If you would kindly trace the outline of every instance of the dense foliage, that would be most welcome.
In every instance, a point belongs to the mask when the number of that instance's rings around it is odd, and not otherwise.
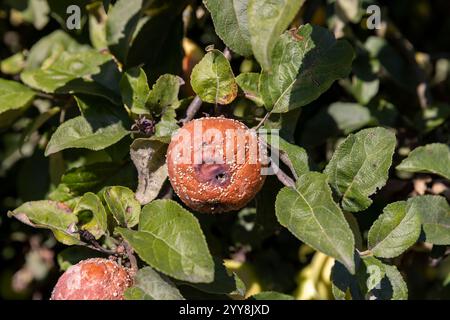
[[[0,2],[1,65],[0,94],[0,297],[8,299],[47,299],[61,271],[86,258],[110,256],[123,265],[138,269],[134,285],[125,292],[126,299],[373,299],[450,298],[450,81],[449,2],[444,0],[383,1],[369,0],[202,0],[75,0],[4,0]],[[188,120],[206,115],[223,116],[243,121],[247,126],[280,130],[281,172],[268,177],[255,199],[239,212],[203,215],[184,206],[174,193],[167,178],[166,151],[173,133]],[[378,11],[366,10],[372,5],[381,9],[378,23],[372,28]],[[66,8],[75,3],[81,10],[79,14]]]

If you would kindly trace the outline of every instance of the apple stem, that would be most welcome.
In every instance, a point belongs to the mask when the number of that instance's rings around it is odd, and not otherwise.
[[[128,259],[131,265],[132,270],[136,272],[138,271],[138,266],[136,257],[134,255],[134,251],[132,247],[130,246],[128,242],[124,240],[123,243],[124,248],[125,248]]]

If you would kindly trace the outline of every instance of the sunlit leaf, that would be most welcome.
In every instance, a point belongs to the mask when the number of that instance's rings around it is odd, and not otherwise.
[[[329,89],[333,82],[348,75],[354,55],[351,45],[346,40],[336,40],[331,32],[324,28],[307,24],[303,26],[297,31],[289,31],[280,36],[275,45],[272,55],[272,71],[262,71],[260,82],[260,91],[267,109],[277,113],[281,113],[304,106],[316,99],[324,92]]]
[[[76,214],[67,206],[59,202],[44,200],[39,201],[33,201],[25,203],[13,211],[9,212],[9,216],[13,216],[22,222],[34,227],[50,229],[54,234],[57,240],[67,245],[77,244],[80,243],[78,234],[73,233],[75,225],[78,221]]]
[[[83,115],[71,119],[61,124],[52,136],[47,146],[45,155],[48,155],[69,148],[84,148],[92,150],[101,150],[117,142],[130,133],[128,129],[129,125],[126,114],[116,106],[112,105],[105,100],[94,97],[83,97],[79,96],[77,99],[80,109],[84,110]]]
[[[436,174],[450,180],[450,149],[447,145],[439,143],[428,144],[428,145],[419,147],[413,150],[396,168],[398,170],[409,172],[422,172]]]
[[[107,228],[107,215],[102,203],[98,196],[93,193],[89,192],[82,196],[74,210],[77,215],[83,212],[90,212],[92,216],[89,221],[82,225],[81,228],[82,230],[86,230],[93,235],[97,239],[104,235]]]
[[[208,283],[214,281],[214,265],[213,260],[209,252],[203,233],[197,220],[191,213],[184,209],[177,203],[171,200],[155,200],[143,208],[140,218],[139,225],[139,230],[135,231],[123,228],[116,228],[116,231],[127,240],[141,259],[157,270],[179,280],[197,283]]]
[[[279,36],[286,29],[297,13],[305,0],[281,0],[277,1],[263,0],[248,0],[248,22],[252,47],[254,55],[263,68],[267,70],[271,69],[271,62],[273,62],[272,53]]]
[[[248,0],[232,0],[228,1],[212,0],[204,0],[203,2],[207,8],[211,13],[216,32],[218,35],[230,49],[239,54],[245,56],[250,56],[252,53],[252,49],[250,39],[250,33],[248,27],[248,19],[247,14]]]
[[[399,201],[388,205],[384,208],[383,212],[374,223],[370,229],[368,235],[368,244],[371,251],[376,257],[389,258],[396,257],[405,251],[415,243],[418,239],[420,234],[421,228],[419,215],[412,210],[408,209],[406,201]]]
[[[386,129],[380,127],[362,130],[355,134],[350,134],[339,146],[334,153],[332,158],[324,171],[329,177],[330,184],[341,200],[341,204],[344,210],[355,212],[361,211],[369,207],[372,201],[369,197],[386,183],[388,176],[388,172],[396,144],[396,139],[394,134]]]
[[[314,248],[342,262],[351,273],[355,273],[355,267],[353,259],[354,251],[354,237],[350,228],[341,210],[333,200],[330,188],[327,183],[327,179],[326,175],[315,172],[311,172],[303,175],[298,178],[295,189],[286,187],[279,192],[275,205],[276,209],[276,214],[280,224],[284,226],[298,238]]]
[[[139,203],[136,199],[134,193],[129,189],[125,187],[119,186],[113,186],[105,189],[103,193],[103,198],[109,210],[119,226],[131,228],[137,225],[139,221],[139,217],[141,212],[141,208]]]
[[[203,101],[211,103],[228,104],[234,100],[237,94],[237,85],[229,62],[221,52],[217,50],[212,50],[206,54],[203,58],[193,69],[191,76],[191,84],[194,90]]]
[[[149,267],[144,267],[138,271],[135,277],[133,286],[127,289],[124,294],[126,300],[185,300],[176,287],[168,278],[161,275]]]
[[[421,222],[425,236],[425,241],[438,245],[450,245],[450,206],[445,198],[441,196],[431,195],[425,195],[423,196],[419,196],[408,199],[407,204],[407,210],[420,217]]]
[[[167,177],[167,167],[165,161],[165,154],[167,149],[167,145],[159,141],[150,139],[142,139],[135,139],[130,148],[130,152],[131,158],[138,172],[138,187],[136,191],[136,199],[143,205],[148,203],[156,198],[161,188]]]

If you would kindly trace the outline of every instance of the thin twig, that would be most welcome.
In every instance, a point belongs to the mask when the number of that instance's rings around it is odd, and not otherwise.
[[[62,108],[64,109],[61,109],[59,120],[60,125],[61,124],[63,123],[65,119],[66,109]]]
[[[226,47],[223,52],[224,55],[226,59],[230,61],[232,57],[231,54],[231,52],[228,47]]]
[[[66,102],[62,108],[61,108],[59,121],[61,125],[65,120],[66,110],[70,107],[73,101],[73,97],[71,96]]]
[[[370,256],[374,254],[370,251],[371,250],[360,251],[356,249],[358,253],[361,257]]]
[[[272,160],[271,165],[277,177],[285,186],[294,188],[295,187],[295,183],[293,179],[292,179],[281,169],[280,169]]]
[[[271,114],[271,112],[267,112],[265,116],[263,118],[254,129],[255,131],[259,129],[263,124],[264,126],[264,124],[270,116]]]
[[[85,242],[82,242],[81,244],[89,248],[100,252],[106,254],[110,255],[114,255],[116,253],[115,251],[106,249],[100,246],[98,243],[93,245],[89,244]]]
[[[298,179],[298,176],[295,170],[291,161],[286,153],[280,150],[279,155],[279,159],[289,168],[293,175],[296,180]]]
[[[199,110],[202,104],[202,101],[198,95],[196,95],[188,107],[186,113],[186,117],[180,121],[184,124],[190,121],[194,118],[196,114]]]
[[[55,97],[52,95],[41,92],[37,91],[39,92],[35,92],[35,95],[41,98],[52,99]]]
[[[127,255],[127,256],[130,262],[132,270],[134,270],[136,273],[138,269],[138,266],[136,258],[134,255],[134,251],[127,241],[124,240],[123,243],[123,247],[124,245]]]
[[[281,182],[286,186],[291,187],[295,187],[295,181],[290,177],[273,161],[271,161],[271,166],[275,173],[275,174],[280,181]],[[265,140],[261,138],[260,142],[264,148],[268,148],[268,144]],[[288,166],[295,176],[295,174],[292,165],[289,160],[290,159],[286,158],[290,164]],[[281,154],[281,153],[280,149],[275,152],[279,155]]]
[[[78,233],[80,237],[80,242],[81,240],[82,244],[92,249],[106,254],[110,254],[111,255],[117,253],[114,251],[103,248],[95,238],[95,236],[87,230],[79,230],[75,232]]]
[[[274,150],[278,155],[280,160],[289,168],[295,179],[296,180],[298,179],[298,175],[297,175],[293,165],[287,154],[283,151],[275,148],[271,145],[271,148],[276,149]],[[269,144],[265,140],[261,138],[260,141],[260,142],[263,146],[263,147],[268,149]]]

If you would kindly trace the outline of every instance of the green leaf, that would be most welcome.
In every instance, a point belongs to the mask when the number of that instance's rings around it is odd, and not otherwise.
[[[23,52],[19,52],[1,61],[0,65],[0,69],[2,73],[12,75],[17,74],[21,72],[25,65],[25,58]]]
[[[115,186],[106,188],[103,194],[104,201],[105,201],[108,208],[114,218],[117,222],[119,226],[131,228],[135,226],[139,223],[139,217],[141,212],[141,208],[139,203],[136,199],[134,193],[129,189],[125,187],[119,186]]]
[[[362,130],[355,134],[351,134],[339,145],[324,172],[328,175],[331,186],[341,200],[341,204],[344,210],[352,212],[356,212],[361,211],[369,207],[372,201],[369,197],[386,183],[388,176],[388,172],[396,144],[396,140],[395,135],[386,129],[379,127]]]
[[[348,134],[363,127],[368,124],[371,120],[371,115],[369,109],[358,104],[354,103],[349,103],[337,102],[332,104],[328,107],[327,112],[335,122],[337,127],[339,131],[343,132],[344,134]]]
[[[359,226],[358,221],[355,216],[352,213],[348,212],[343,212],[344,216],[350,227],[354,235],[355,239],[355,248],[358,250],[363,251],[363,242],[361,230]]]
[[[350,273],[343,264],[336,260],[331,271],[331,287],[333,295],[336,300],[346,300],[349,298],[355,300],[363,300],[364,298],[357,276]],[[360,266],[357,263],[358,271]]]
[[[432,131],[440,126],[447,121],[450,116],[450,104],[440,104],[431,106],[427,106],[427,109],[422,109],[418,112],[414,118],[414,127],[422,132],[427,133]]]
[[[351,45],[346,40],[336,40],[331,32],[324,28],[307,24],[301,27],[297,32],[293,31],[286,32],[280,37],[275,46],[272,55],[272,71],[263,70],[260,80],[260,91],[267,109],[277,113],[283,113],[293,109],[301,107],[315,100],[324,92],[329,89],[334,81],[347,76],[351,70],[351,66],[354,55]]]
[[[368,247],[375,256],[385,258],[392,258],[398,256],[409,248],[418,240],[421,229],[419,216],[413,210],[407,210],[407,205],[406,201],[400,201],[389,204],[385,207],[382,213],[374,223],[370,229],[368,235]]]
[[[123,75],[120,84],[121,93],[124,104],[135,114],[145,114],[149,113],[148,109],[146,108],[146,104],[150,91],[147,80],[147,77],[143,69],[139,68],[133,68],[126,71]]]
[[[296,15],[300,8],[303,4],[305,0],[281,0],[277,1],[265,0],[248,0],[248,22],[253,52],[258,61],[265,70],[270,70],[274,59],[271,54],[280,35],[289,25]]]
[[[172,107],[167,107],[162,111],[162,115],[159,122],[155,126],[155,133],[152,137],[153,139],[158,140],[165,143],[170,143],[172,135],[179,129],[178,122],[176,118],[176,110]]]
[[[297,176],[300,176],[305,173],[309,172],[308,156],[305,150],[297,145],[291,144],[279,137],[279,146],[280,150],[284,152],[292,163],[294,169]]]
[[[211,14],[216,33],[230,49],[239,54],[245,56],[250,56],[252,53],[252,48],[250,40],[250,33],[248,25],[247,9],[249,0],[233,0],[229,1],[211,0],[203,0],[204,4]]]
[[[374,103],[368,105],[373,118],[373,122],[379,126],[391,127],[395,127],[399,113],[395,105],[383,99],[380,99]]]
[[[281,190],[278,194],[275,205],[278,221],[303,242],[324,253],[335,258],[344,264],[351,273],[355,273],[355,267],[353,258],[354,252],[354,236],[342,212],[333,200],[330,188],[327,183],[327,179],[326,175],[315,172],[311,172],[303,175],[298,178],[295,189],[286,187]]]
[[[425,241],[438,245],[450,245],[450,207],[447,201],[444,197],[435,195],[425,195],[423,196],[418,196],[408,199],[407,204],[408,211],[410,211],[414,214],[420,217],[420,218],[425,236]]]
[[[35,89],[50,93],[66,94],[67,93],[84,93],[103,97],[117,104],[118,99],[115,93],[112,89],[115,89],[114,85],[115,79],[111,76],[115,76],[118,71],[112,60],[111,54],[104,54],[94,50],[86,50],[74,53],[64,52],[60,54],[46,66],[39,69],[27,70],[21,73],[21,79],[27,85]]]
[[[142,138],[134,140],[130,148],[130,155],[138,173],[138,187],[136,191],[136,199],[143,205],[150,202],[156,198],[163,184],[166,180],[168,173],[165,158],[167,147],[167,145],[157,140],[147,139]]]
[[[450,273],[448,274],[447,275],[443,282],[443,286],[448,286],[450,283]]]
[[[379,88],[380,83],[379,78],[371,81],[365,81],[353,75],[350,90],[352,94],[358,102],[364,105],[368,104],[371,100],[373,98],[377,95]]]
[[[74,233],[72,229],[76,228],[76,224],[78,221],[76,214],[72,210],[62,203],[53,201],[43,200],[39,201],[33,201],[25,203],[13,211],[7,214],[16,218],[20,221],[33,227],[50,229],[54,234],[57,240],[67,245],[71,245],[80,243],[78,234]]]
[[[49,155],[68,148],[84,148],[92,150],[101,150],[119,141],[130,132],[125,128],[129,127],[128,118],[124,110],[112,105],[105,100],[90,96],[78,96],[76,99],[79,107],[82,111],[83,115],[71,119],[61,124],[53,134],[46,148],[45,155]]]
[[[450,149],[447,145],[439,143],[434,143],[419,147],[411,152],[406,159],[404,159],[395,169],[408,172],[418,172],[436,174],[450,180]]]
[[[43,29],[47,24],[49,20],[49,8],[47,0],[7,0],[6,2],[10,5],[17,10],[16,13],[16,18],[27,22],[33,24],[34,27],[39,30]]]
[[[96,1],[91,4],[87,5],[87,10],[89,14],[89,19],[88,17],[89,25],[89,34],[92,45],[97,49],[100,50],[107,48],[106,33],[106,24],[107,16],[104,7],[103,3],[100,1]]]
[[[386,274],[386,269],[384,264],[379,260],[372,256],[362,257],[362,261],[364,265],[364,269],[365,277],[364,276],[366,290],[370,292],[370,291],[381,286],[381,282]]]
[[[118,0],[115,4],[108,12],[108,17],[106,23],[106,41],[111,52],[118,60],[124,64],[126,63],[128,53],[132,37],[141,16],[141,9],[143,4],[143,0]]]
[[[20,109],[28,107],[32,102],[35,95],[34,91],[21,84],[17,82],[3,79],[0,79],[0,115],[8,111]]]
[[[378,74],[380,67],[379,61],[370,57],[366,52],[360,52],[353,62],[352,69],[354,75],[352,76],[351,80],[341,82],[346,90],[347,89],[360,104],[366,105],[375,97],[379,90],[379,85],[380,81],[378,77]]]
[[[126,300],[185,300],[174,284],[166,277],[159,274],[150,267],[144,267],[138,271],[134,279],[134,283],[132,287],[127,289],[124,294]]]
[[[347,22],[358,23],[360,20],[362,15],[361,11],[361,2],[363,1],[355,0],[336,0],[335,3],[335,8],[336,14],[343,22]]]
[[[246,73],[242,73],[237,76],[236,81],[240,88],[244,91],[245,97],[254,102],[259,106],[263,106],[264,102],[259,92],[259,83],[260,73],[248,72]]]
[[[407,285],[402,276],[395,266],[385,264],[384,267],[385,267],[386,275],[389,281],[392,288],[392,293],[391,300],[407,300],[408,298],[408,289]]]
[[[357,274],[352,276],[345,267],[340,263],[336,261],[331,271],[332,292],[336,300],[341,300],[351,299],[356,300],[396,300],[407,299],[407,287],[401,275],[397,270],[395,266],[385,264],[376,258],[371,256],[366,256],[361,259],[356,256]]]
[[[310,146],[318,146],[326,142],[328,138],[344,134],[348,134],[361,128],[371,123],[372,117],[369,109],[358,104],[354,103],[334,102],[327,107],[322,109],[306,123],[302,134],[301,143]]]
[[[56,92],[57,89],[63,87],[70,82],[78,78],[87,77],[100,72],[100,66],[111,59],[110,55],[100,53],[94,50],[90,50],[72,53],[63,52],[49,65],[44,68],[26,71],[21,75],[23,82],[34,88],[50,93]]]
[[[367,50],[370,54],[370,57],[377,60],[381,66],[384,74],[394,80],[395,84],[405,89],[410,93],[413,94],[419,82],[417,75],[407,59],[395,48],[389,44],[389,41],[383,37],[373,36],[369,36],[364,45]]]
[[[87,211],[92,213],[91,220],[81,226],[81,230],[87,230],[97,239],[104,235],[107,228],[107,215],[102,203],[98,196],[94,193],[88,192],[81,197],[74,210],[75,214],[79,215],[79,214]]]
[[[122,94],[125,104],[130,108],[133,113],[140,114],[149,114],[161,116],[160,121],[156,124],[154,137],[161,141],[169,142],[173,132],[179,128],[177,124],[176,114],[175,110],[180,104],[178,97],[180,86],[185,83],[180,77],[168,74],[162,75],[153,86],[151,90],[149,89],[146,76],[143,70],[134,69],[125,75],[121,82]]]
[[[157,270],[177,279],[195,283],[208,283],[214,281],[214,265],[213,260],[209,252],[207,244],[197,219],[189,212],[172,200],[155,200],[143,208],[140,218],[139,230],[135,231],[123,228],[116,228],[117,232],[123,236],[126,241],[128,241],[140,258]]]
[[[261,292],[251,296],[253,299],[258,300],[294,300],[294,297],[290,295],[277,292],[273,291],[265,291]]]
[[[161,113],[163,109],[168,107],[172,107],[177,108],[179,102],[178,97],[180,86],[184,84],[184,80],[180,77],[168,74],[160,76],[156,82],[153,86],[149,94],[147,102],[147,107],[151,110],[157,113]]]
[[[132,186],[135,180],[134,171],[131,164],[130,165],[110,162],[102,162],[71,169],[64,174],[61,179],[61,188],[67,188],[67,192],[69,192],[72,197],[80,196],[89,191],[97,192],[102,188],[106,186],[121,185]]]
[[[26,63],[26,70],[31,70],[40,68],[44,63],[46,67],[53,62],[62,52],[72,53],[89,50],[89,46],[80,44],[65,32],[61,30],[57,30],[42,38],[32,46],[28,55]]]
[[[197,289],[204,292],[212,294],[227,294],[232,295],[236,294],[241,296],[245,296],[245,285],[243,285],[242,281],[234,272],[230,273],[225,267],[222,260],[214,257],[214,278],[213,282],[207,283],[189,283],[181,282],[180,284],[184,285],[188,285]]]
[[[297,124],[301,113],[301,109],[296,109],[286,113],[272,113],[267,120],[264,125],[264,129],[279,129],[279,136],[289,141],[294,141],[295,132],[297,128]]]
[[[220,51],[215,49],[208,52],[197,65],[193,68],[191,76],[191,84],[194,91],[204,101],[209,103],[228,104],[232,102],[236,98],[238,89],[230,63]]]

